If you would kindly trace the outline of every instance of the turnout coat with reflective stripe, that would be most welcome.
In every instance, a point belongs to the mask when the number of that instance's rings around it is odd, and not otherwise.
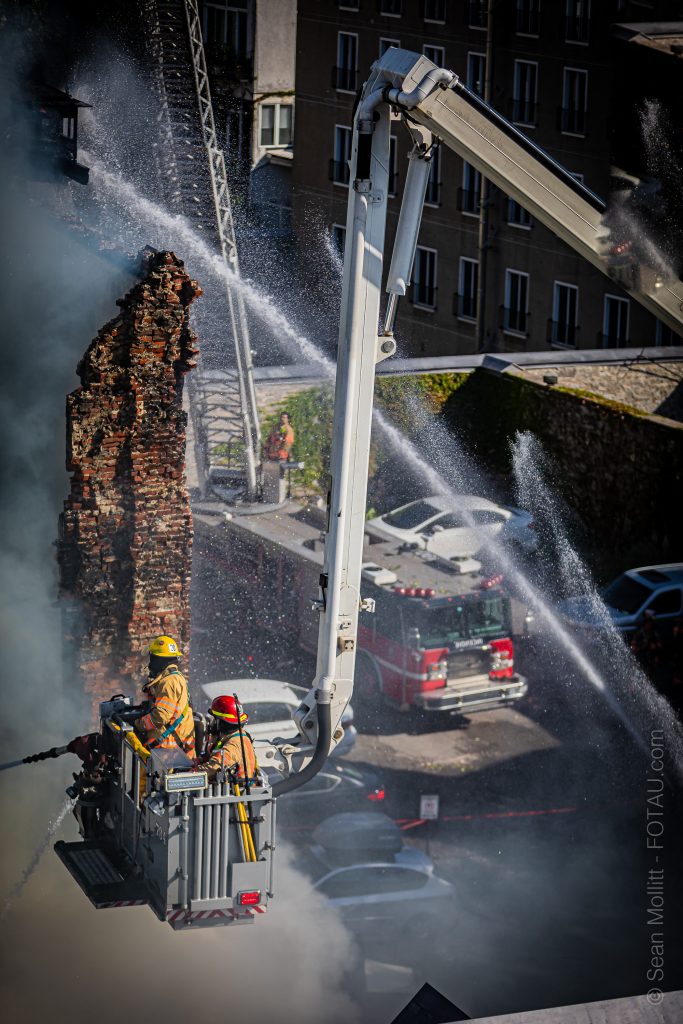
[[[228,770],[237,765],[239,778],[244,778],[245,774],[239,732],[237,731],[210,750],[202,765],[208,772],[209,779],[214,780],[219,771],[223,769]],[[245,751],[247,775],[250,779],[254,777],[256,769],[256,759],[252,744],[248,735],[244,732],[243,737]]]
[[[150,713],[140,719],[138,727],[143,734],[144,745],[156,740],[156,745],[163,748],[177,749],[178,745],[172,732],[161,740],[161,735],[184,713],[182,720],[175,731],[189,757],[195,757],[194,738],[194,722],[189,700],[186,680],[176,665],[170,665],[146,686],[152,703]]]

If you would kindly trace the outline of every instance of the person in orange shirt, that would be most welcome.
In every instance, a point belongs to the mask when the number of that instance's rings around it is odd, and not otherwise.
[[[293,428],[290,422],[288,412],[284,411],[280,414],[279,422],[271,431],[265,443],[265,454],[267,459],[271,461],[284,461],[288,459],[295,440],[295,436]]]

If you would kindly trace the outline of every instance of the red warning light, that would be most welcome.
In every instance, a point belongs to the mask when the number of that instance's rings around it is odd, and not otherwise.
[[[237,903],[244,906],[255,905],[259,904],[261,900],[261,894],[259,889],[254,891],[248,891],[237,893]]]

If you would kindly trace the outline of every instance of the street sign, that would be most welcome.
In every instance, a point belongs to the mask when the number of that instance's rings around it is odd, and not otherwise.
[[[419,815],[420,819],[428,821],[433,820],[438,820],[439,816],[439,795],[420,795],[420,811]]]

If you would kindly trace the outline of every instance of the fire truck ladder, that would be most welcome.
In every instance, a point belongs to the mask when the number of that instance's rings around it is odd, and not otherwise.
[[[235,366],[220,373],[220,386],[201,368],[191,382],[191,413],[206,476],[211,481],[225,468],[243,470],[248,501],[257,498],[260,439],[260,431],[253,377],[252,357],[246,309],[238,285],[239,263],[224,156],[217,139],[197,0],[145,0],[144,13],[154,65],[156,91],[159,99],[157,165],[169,206],[183,214],[204,237],[211,235],[219,250],[226,270],[225,293],[229,321],[233,339]]]

